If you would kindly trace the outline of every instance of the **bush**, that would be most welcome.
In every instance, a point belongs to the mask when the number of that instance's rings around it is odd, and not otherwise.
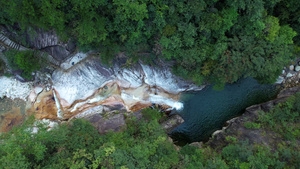
[[[21,70],[22,72],[21,76],[26,79],[30,80],[32,77],[31,73],[35,71],[40,69],[42,62],[41,60],[34,51],[22,51],[10,50],[4,53],[8,61],[9,66],[14,70]]]
[[[259,129],[261,126],[261,124],[257,123],[250,122],[246,122],[245,124],[244,122],[244,126],[249,129]]]
[[[278,133],[284,138],[288,140],[293,140],[298,139],[300,134],[299,123],[298,123],[300,119],[299,112],[300,108],[299,104],[300,98],[300,93],[298,93],[294,96],[291,96],[286,102],[278,104],[274,109],[267,113],[263,112],[260,112],[259,119],[262,124],[264,127],[269,128],[274,131]]]
[[[5,62],[1,59],[0,60],[0,75],[4,73],[5,66]]]

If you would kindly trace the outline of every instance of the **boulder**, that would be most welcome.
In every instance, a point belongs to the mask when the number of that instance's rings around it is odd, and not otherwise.
[[[162,128],[166,130],[168,132],[169,132],[184,122],[183,118],[180,115],[176,114],[175,115],[171,115],[167,120],[161,123]]]
[[[85,118],[89,121],[90,121],[93,126],[98,130],[100,134],[104,134],[110,131],[112,131],[116,132],[121,131],[122,127],[125,126],[125,118],[124,114],[120,113],[121,114],[113,114],[108,116],[110,117],[105,117],[99,114],[95,114],[91,116]]]
[[[44,51],[51,55],[52,57],[59,61],[62,61],[67,58],[70,54],[70,52],[65,48],[61,46],[55,45],[57,46],[52,46],[46,47],[45,46]]]

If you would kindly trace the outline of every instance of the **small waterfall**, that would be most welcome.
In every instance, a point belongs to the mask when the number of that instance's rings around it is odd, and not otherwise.
[[[62,112],[60,103],[56,95],[56,92],[53,90],[52,90],[55,102],[56,106],[58,110],[57,113],[57,117],[61,119],[63,118],[63,112]]]
[[[150,94],[150,98],[149,99],[152,103],[156,104],[167,105],[171,107],[173,110],[173,108],[177,110],[177,111],[182,110],[184,106],[182,102],[176,101],[175,100],[164,97],[163,96]]]
[[[110,83],[117,83],[121,89],[134,89],[138,88],[144,84],[148,85],[149,89],[153,89],[176,95],[183,91],[194,90],[201,90],[204,86],[199,87],[172,74],[171,70],[166,66],[156,67],[145,65],[138,63],[131,68],[124,68],[120,65],[116,64],[112,67],[108,68],[101,64],[98,59],[89,58],[74,66],[67,71],[57,70],[54,72],[52,77],[54,90],[59,93],[59,98],[67,102],[61,103],[64,108],[70,106],[77,100],[85,100],[92,95],[99,89]],[[153,102],[169,103],[170,106],[172,101],[164,102],[162,100],[168,100],[168,98],[162,99],[155,95],[152,99]],[[142,98],[141,101],[144,100],[147,98]],[[175,104],[178,108],[179,104]]]

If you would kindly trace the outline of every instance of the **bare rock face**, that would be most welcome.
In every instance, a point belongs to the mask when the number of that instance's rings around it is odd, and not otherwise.
[[[59,38],[55,32],[54,30],[45,31],[41,28],[38,28],[34,29],[32,28],[28,30],[26,34],[26,40],[30,47],[33,48],[38,49],[42,49],[46,47],[52,46],[59,45]]]
[[[100,134],[104,134],[110,131],[118,132],[121,131],[122,127],[125,126],[125,119],[124,114],[114,114],[110,116],[112,117],[104,117],[99,114],[95,114],[91,116],[86,118],[89,122],[90,121],[93,126],[98,130]]]
[[[30,28],[26,33],[25,35],[27,44],[29,44],[30,48],[35,49],[41,50],[48,53],[50,55],[55,59],[59,61],[62,61],[67,58],[70,54],[74,52],[76,47],[74,43],[72,41],[64,42],[61,41],[58,36],[54,30],[49,30],[45,31],[44,29],[40,28]]]
[[[51,55],[52,57],[59,61],[63,61],[65,59],[69,56],[71,52],[69,51],[65,48],[61,46],[55,45],[57,46],[52,46],[46,47],[45,46],[44,51]]]

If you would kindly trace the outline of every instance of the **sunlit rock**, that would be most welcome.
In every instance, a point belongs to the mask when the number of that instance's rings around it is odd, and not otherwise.
[[[69,69],[74,65],[78,63],[87,57],[87,54],[85,53],[78,52],[80,53],[77,53],[70,57],[63,63],[62,63],[60,67],[65,70],[68,70]]]
[[[57,115],[58,109],[57,105],[56,104],[54,95],[52,91],[52,90],[48,91],[44,91],[40,93],[37,97],[35,102],[31,107],[31,111],[34,112],[35,112],[35,117],[38,119],[58,119]]]
[[[113,75],[111,70],[98,63],[97,60],[92,59],[85,62],[79,64],[73,67],[72,66],[72,70],[65,72],[61,70],[58,70],[53,73],[52,79],[53,83],[53,87],[58,94],[59,99],[65,101],[61,102],[62,107],[66,107],[71,106],[72,103],[77,100],[84,100],[88,97],[92,95],[96,90],[105,86],[105,85],[113,80]]]
[[[5,96],[12,99],[19,98],[25,100],[26,100],[29,95],[30,94],[33,87],[33,84],[30,82],[21,82],[11,77],[10,78],[6,77],[0,77],[0,98],[2,98]]]

